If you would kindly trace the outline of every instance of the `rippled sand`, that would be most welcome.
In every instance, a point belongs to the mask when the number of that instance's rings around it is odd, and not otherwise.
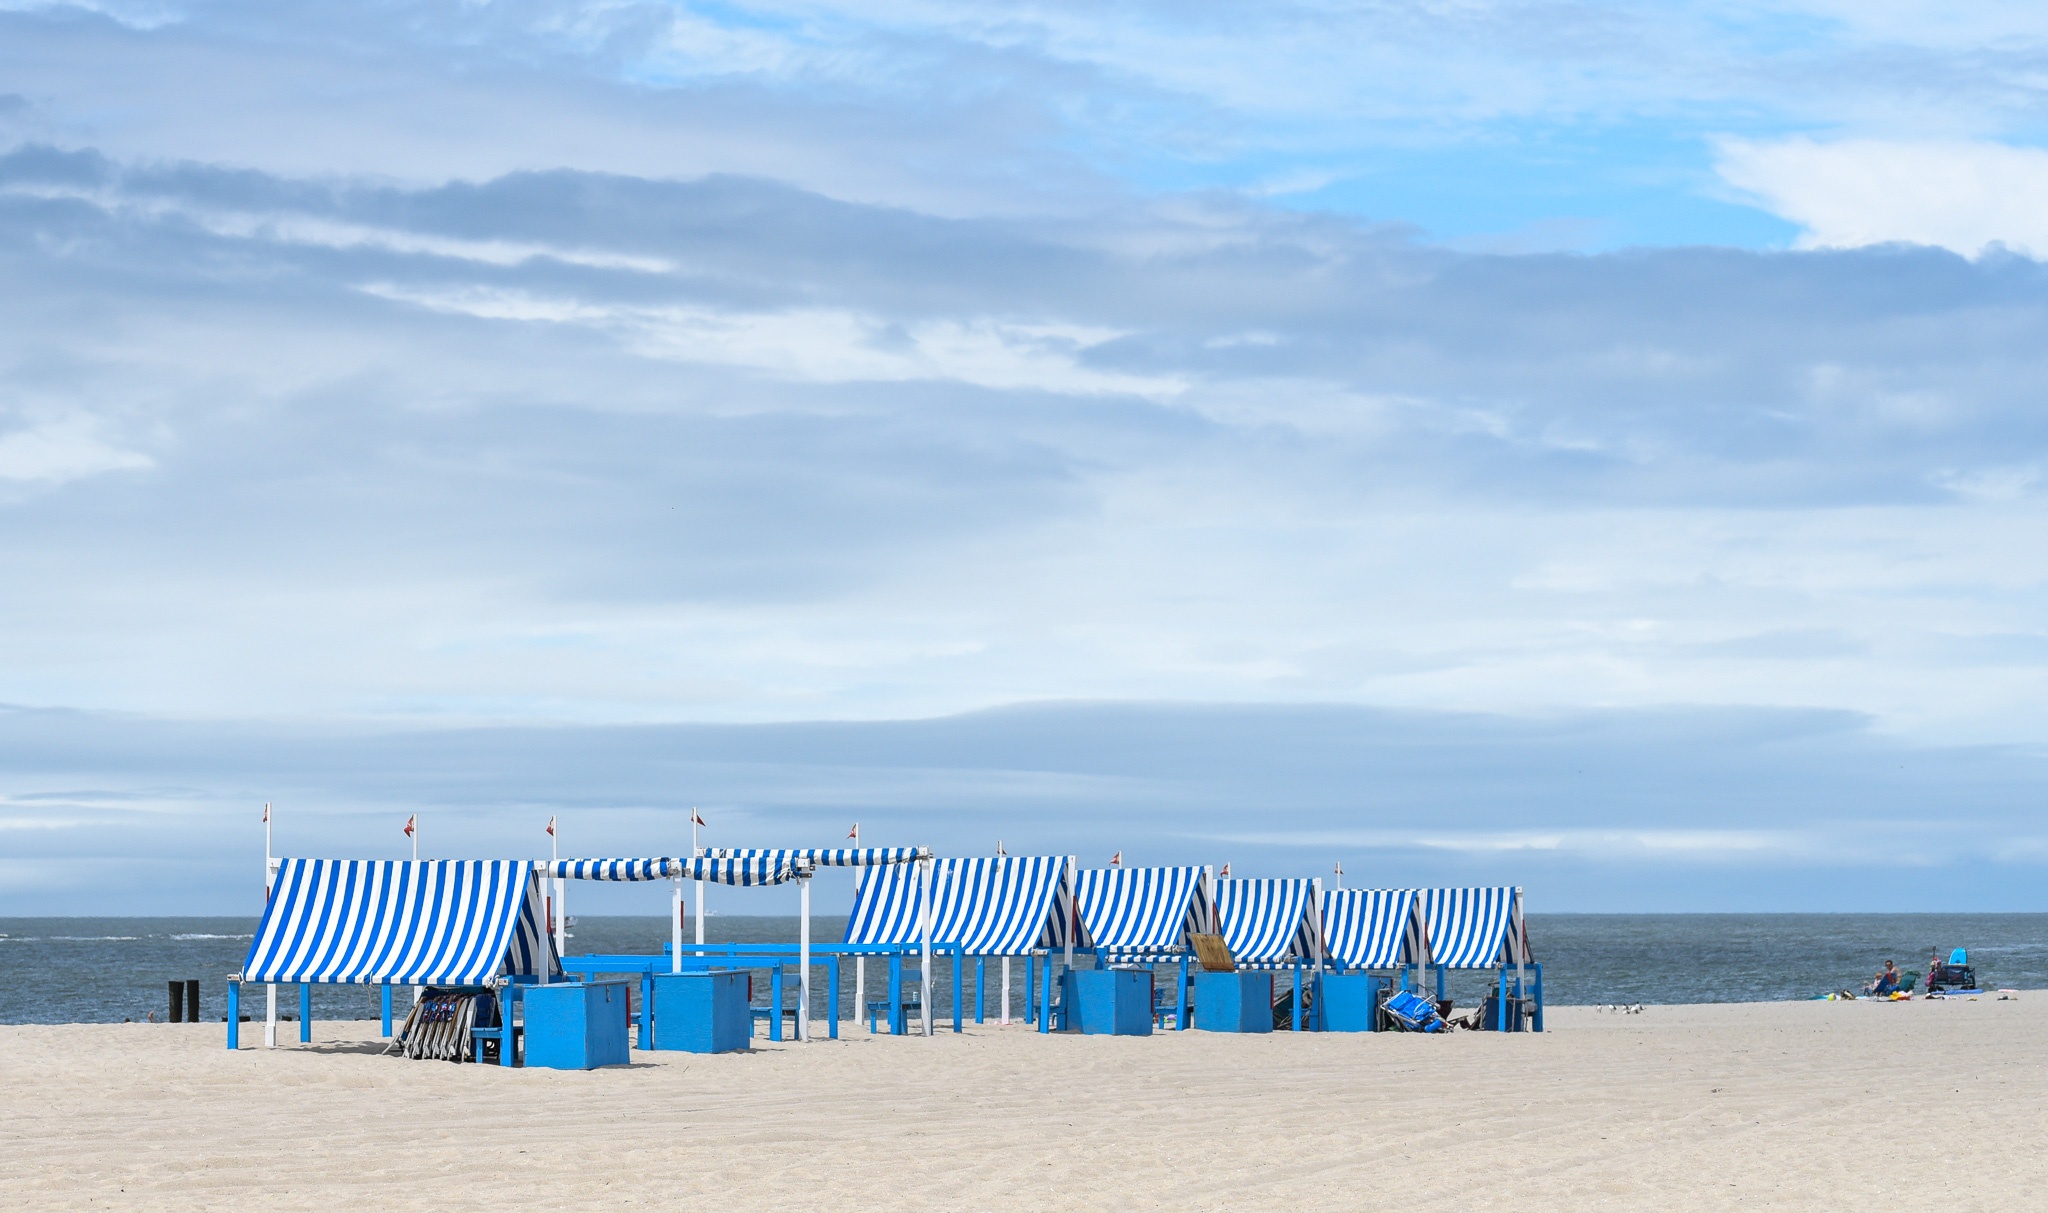
[[[1049,1036],[990,1025],[956,1036],[766,1045],[744,1055],[634,1054],[634,1066],[581,1074],[409,1061],[377,1055],[374,1024],[316,1024],[315,1044],[225,1052],[223,1024],[0,1027],[0,1208],[383,1208],[1258,1209],[1587,1209],[1799,1209],[1932,1203],[1957,1209],[2041,1207],[2048,1199],[2048,994],[2011,1001],[1653,1007],[1638,1017],[1557,1008],[1544,1036],[1160,1035],[1142,1040]]]

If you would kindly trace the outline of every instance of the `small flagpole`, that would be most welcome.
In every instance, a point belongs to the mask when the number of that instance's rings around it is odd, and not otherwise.
[[[265,802],[263,817],[265,837],[265,860],[264,879],[266,910],[272,894],[272,885],[275,868],[272,845],[271,802]],[[266,983],[266,1009],[265,1048],[276,1048],[277,998],[277,983]]]
[[[558,958],[566,954],[566,880],[558,874],[553,879],[554,893],[553,911],[555,936],[555,950]],[[548,826],[552,860],[559,862],[559,842],[557,817],[551,816]]]
[[[860,953],[855,956],[854,1018],[856,1025],[862,1020],[865,996],[865,953]],[[859,851],[859,823],[855,821],[848,837],[855,843],[855,851]],[[863,864],[863,876],[866,868]],[[832,1013],[836,1015],[836,1006]]]
[[[694,933],[695,944],[701,949],[705,943],[704,901],[705,889],[705,882],[700,878],[693,881],[696,919]],[[692,831],[692,860],[702,858],[703,853],[698,841],[698,829],[701,824],[701,817],[696,807],[693,806],[691,819]]]

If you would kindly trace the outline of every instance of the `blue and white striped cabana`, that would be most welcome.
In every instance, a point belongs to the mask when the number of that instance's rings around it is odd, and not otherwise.
[[[1533,964],[1523,914],[1521,888],[1511,886],[1425,889],[1417,893],[1431,954],[1429,964],[1436,969],[1438,997],[1443,997],[1445,971],[1452,969],[1499,969],[1502,1023],[1506,1023],[1507,971],[1514,970],[1516,997],[1526,996],[1529,966]],[[1540,969],[1536,992],[1536,1029],[1541,1025]]]
[[[1413,890],[1335,889],[1322,892],[1322,925],[1327,956],[1345,969],[1382,970],[1429,964],[1427,936],[1418,894]]]
[[[807,861],[819,867],[842,867],[865,868],[912,863],[931,858],[931,850],[922,847],[821,848],[759,849],[731,848],[711,849],[710,855],[729,858]],[[857,1008],[863,1004],[866,996],[866,954],[855,956],[854,999]],[[699,943],[702,942],[703,907],[700,895],[698,906]]]
[[[797,1026],[798,1040],[809,1040],[810,974],[810,880],[815,864],[793,852],[760,852],[743,855],[718,854],[692,857],[570,859],[547,861],[539,865],[558,882],[569,879],[620,882],[649,882],[661,880],[673,881],[670,954],[673,972],[681,972],[683,957],[681,880],[719,884],[744,887],[779,885],[793,880],[799,882],[799,972]],[[701,913],[698,928],[701,942]]]
[[[238,980],[251,983],[477,985],[502,977],[545,977],[559,971],[542,923],[539,885],[530,863],[516,860],[430,861],[285,859],[279,860],[270,898]]]
[[[1527,964],[1530,960],[1520,905],[1519,888],[1505,887],[1445,888],[1420,890],[1417,895],[1428,938],[1431,966],[1442,969],[1484,969]]]
[[[1321,881],[1313,879],[1232,879],[1215,881],[1215,902],[1219,930],[1239,967],[1280,967],[1299,961],[1322,962],[1323,948],[1317,893]]]
[[[1104,963],[1145,963],[1177,959],[1189,950],[1188,935],[1209,931],[1214,918],[1206,871],[1198,866],[1144,868],[1111,867],[1080,870],[1075,877],[1077,944],[1094,947]]]
[[[958,947],[963,955],[979,957],[1022,955],[1034,948],[1067,945],[1070,935],[1064,921],[1072,912],[1067,877],[1072,858],[1057,856],[928,859],[913,866],[896,865],[866,869],[857,887],[847,933],[847,944],[924,944],[925,960],[922,980],[925,1031],[930,1031],[930,944],[935,940]]]

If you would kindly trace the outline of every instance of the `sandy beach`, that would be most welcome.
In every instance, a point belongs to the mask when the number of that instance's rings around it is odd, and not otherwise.
[[[1935,1197],[1952,1209],[2030,1208],[2048,1182],[2048,994],[2014,1000],[1886,1005],[1809,1003],[1652,1007],[1635,1017],[1561,1007],[1544,1035],[1159,1035],[1145,1040],[1049,1036],[992,1025],[937,1037],[786,1044],[718,1057],[636,1052],[633,1067],[572,1074],[379,1057],[374,1024],[317,1024],[314,1044],[227,1053],[221,1024],[0,1027],[0,1206],[26,1209],[219,1208],[234,1200],[274,1208],[688,1207],[881,1209],[1354,1208],[1400,1201],[1463,1209],[1807,1209]]]

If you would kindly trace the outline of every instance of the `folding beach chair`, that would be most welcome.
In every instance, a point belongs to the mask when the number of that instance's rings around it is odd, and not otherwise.
[[[1385,1011],[1403,1031],[1437,1033],[1446,1031],[1446,1025],[1434,1002],[1418,992],[1404,990],[1395,992],[1384,1004]]]

